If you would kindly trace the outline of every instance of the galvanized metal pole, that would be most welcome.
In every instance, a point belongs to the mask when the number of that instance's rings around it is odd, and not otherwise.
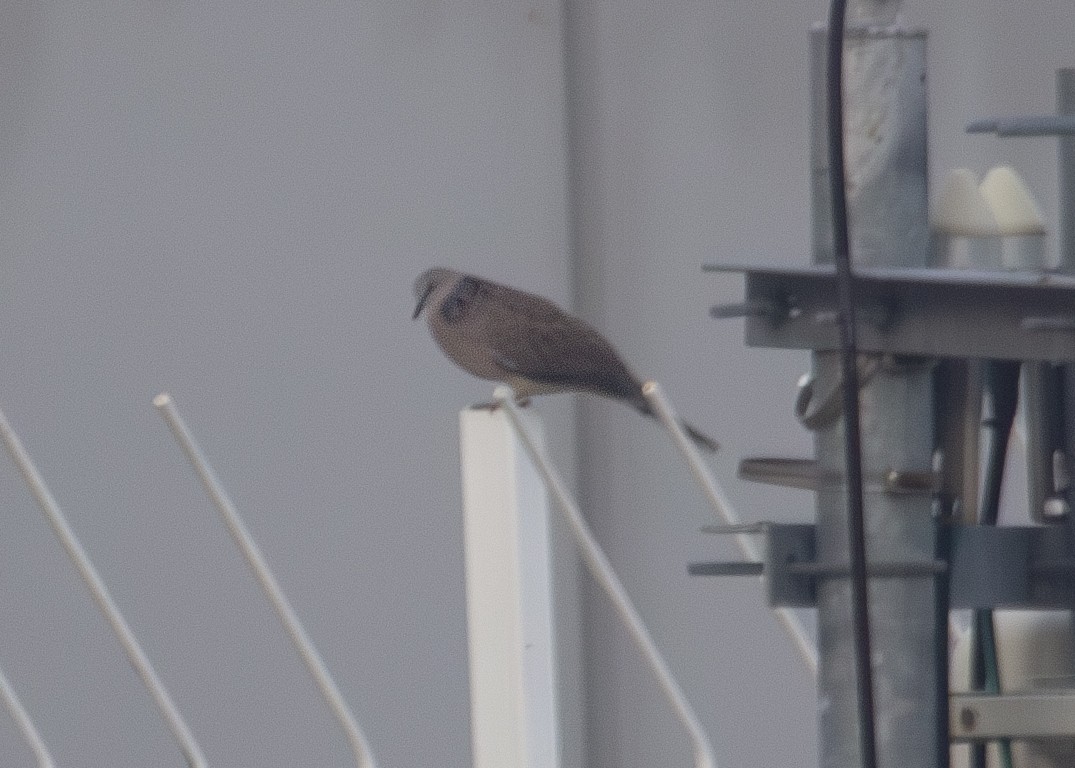
[[[1059,244],[1059,263],[1061,271],[1075,272],[1075,135],[1068,134],[1058,136],[1059,212],[1060,233]],[[1075,116],[1075,68],[1063,68],[1057,70],[1056,77],[1057,101],[1058,114],[1062,116]]]
[[[926,146],[925,32],[894,27],[858,26],[871,20],[860,15],[850,19],[845,42],[845,123],[852,257],[857,265],[925,266],[929,251]],[[938,768],[943,726],[937,704],[942,665],[937,663],[937,643],[945,644],[936,627],[937,596],[932,578],[873,578],[869,591],[879,763],[886,767]],[[886,494],[881,479],[891,470],[929,471],[932,458],[931,380],[928,364],[903,361],[898,365],[885,364],[860,387],[867,554],[870,561],[931,560],[935,555],[936,536],[930,493]],[[850,587],[846,578],[831,578],[818,585],[819,699],[819,747],[821,768],[853,768],[860,765]],[[813,255],[817,264],[833,261],[825,122],[825,29],[816,29],[812,36],[812,153],[814,238]],[[824,481],[817,495],[817,557],[825,562],[848,562],[847,505],[842,480]],[[840,417],[816,426],[816,451],[821,477],[843,477],[844,443]],[[826,351],[814,353],[814,397],[824,397],[840,386],[839,353]]]
[[[1059,218],[1059,268],[1060,272],[1075,273],[1075,134],[1063,134],[1058,136]],[[1069,364],[1063,367],[1063,423],[1060,427],[1063,431],[1062,443],[1065,450],[1064,459],[1068,471],[1075,469],[1075,365]],[[1059,116],[1075,116],[1075,68],[1061,68],[1056,73],[1057,111]],[[1071,512],[1075,507],[1075,482],[1071,482],[1066,489],[1067,522],[1070,530],[1075,531],[1075,518]]]
[[[1028,383],[1037,384],[1037,392],[1028,392],[1027,403],[1029,410],[1026,418],[1028,445],[1037,447],[1043,445],[1051,449],[1034,457],[1028,457],[1028,485],[1030,492],[1032,517],[1036,520],[1067,520],[1069,526],[1075,531],[1071,510],[1075,508],[1075,483],[1070,482],[1071,473],[1075,466],[1075,365],[1068,363],[1055,368],[1050,363],[1039,363],[1028,370],[1053,372],[1051,380],[1055,391],[1047,392],[1043,382],[1045,375],[1040,373],[1033,379],[1028,375]],[[1057,270],[1063,273],[1075,274],[1075,134],[1060,131],[1058,135],[1058,209],[1059,229]],[[1070,119],[1075,113],[1075,68],[1057,69],[1055,81],[1058,117]],[[1047,395],[1052,395],[1053,410],[1043,406]],[[1043,440],[1043,433],[1052,437],[1051,445]]]

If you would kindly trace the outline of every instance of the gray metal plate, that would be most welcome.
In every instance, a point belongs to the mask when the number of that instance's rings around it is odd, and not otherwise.
[[[858,343],[860,351],[927,357],[958,357],[1058,361],[1075,361],[1075,277],[1055,273],[995,272],[944,269],[863,267],[856,269],[856,303],[859,308]],[[749,267],[711,264],[703,266],[704,271],[742,273],[746,276],[746,344],[759,347],[823,350],[838,350],[836,274],[831,266],[786,267]]]

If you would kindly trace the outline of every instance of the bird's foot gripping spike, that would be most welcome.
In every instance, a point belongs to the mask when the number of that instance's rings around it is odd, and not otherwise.
[[[495,400],[470,405],[470,410],[487,410],[491,412],[498,410],[502,405],[500,401]],[[526,408],[532,403],[529,397],[515,398],[515,402],[519,407]]]
[[[490,412],[494,412],[502,407],[502,405],[499,401],[494,400],[490,401],[482,402],[469,406],[469,410],[486,410]]]

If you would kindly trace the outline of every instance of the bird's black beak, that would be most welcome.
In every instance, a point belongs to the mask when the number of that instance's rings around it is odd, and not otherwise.
[[[433,290],[434,286],[431,285],[426,288],[419,299],[413,314],[412,316],[412,320],[416,320],[421,313],[429,297]]]

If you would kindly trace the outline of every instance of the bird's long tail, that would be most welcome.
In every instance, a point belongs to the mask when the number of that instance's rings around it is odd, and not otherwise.
[[[684,430],[696,445],[710,453],[716,453],[719,449],[719,443],[698,430],[688,423],[681,420],[680,423]]]
[[[680,420],[680,425],[686,433],[697,446],[703,450],[710,453],[716,453],[719,449],[719,443],[698,430],[686,421]],[[645,415],[657,420],[658,418],[650,406],[648,402],[641,394],[637,400],[632,399],[630,402],[636,409]]]

